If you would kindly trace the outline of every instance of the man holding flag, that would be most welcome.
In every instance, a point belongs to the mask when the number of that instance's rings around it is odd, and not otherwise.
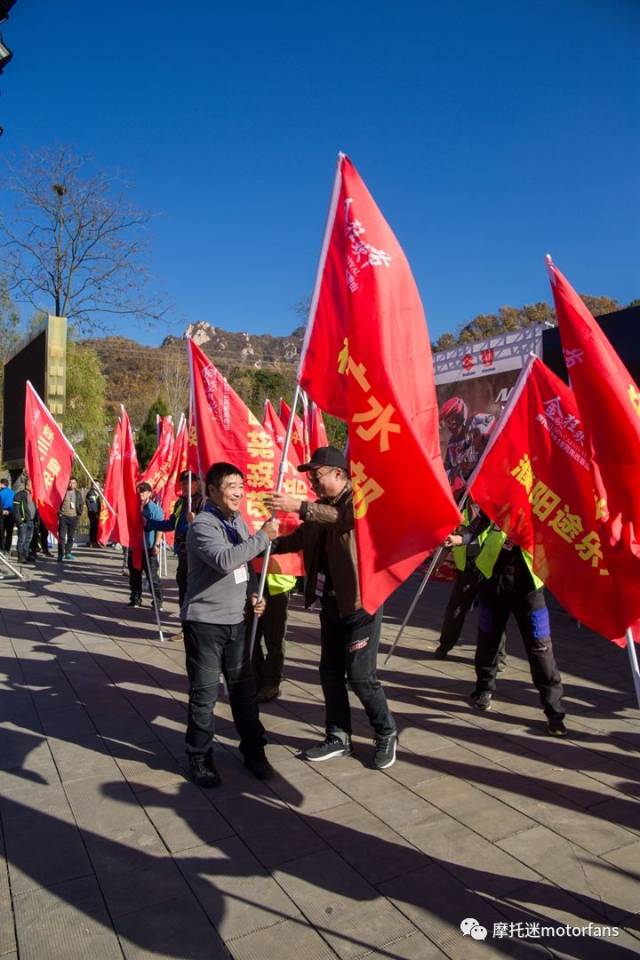
[[[299,466],[299,472],[308,472],[318,502],[307,502],[284,493],[273,493],[267,502],[270,509],[298,513],[303,522],[294,532],[275,541],[273,545],[274,554],[303,550],[306,575],[305,600],[307,608],[320,600],[321,646],[320,675],[326,707],[326,736],[323,743],[306,751],[306,759],[315,762],[351,755],[351,713],[348,699],[347,682],[362,704],[376,736],[374,767],[380,770],[390,767],[396,760],[397,735],[395,722],[389,710],[384,691],[376,675],[376,664],[382,620],[382,606],[370,614],[363,608],[358,573],[354,533],[353,492],[345,457],[337,448],[326,446],[315,450],[310,461]]]

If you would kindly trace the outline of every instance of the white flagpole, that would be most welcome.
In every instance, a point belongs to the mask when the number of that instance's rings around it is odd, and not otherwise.
[[[632,629],[626,630],[627,648],[631,672],[635,690],[638,706],[640,709],[640,673]]]
[[[419,586],[388,653],[384,661],[385,666],[393,654],[399,640],[439,560],[444,547],[440,546],[433,556],[426,572]],[[505,426],[516,402],[521,393],[534,361],[538,358],[531,353],[526,364],[521,371],[507,403],[500,416],[501,429]],[[473,472],[467,481],[465,491],[458,505],[460,509],[464,506],[476,475],[501,430],[494,430],[485,449],[474,468]]]
[[[74,448],[73,449],[75,459],[76,459],[81,467],[85,472],[93,485],[98,491],[101,497],[110,511],[115,516],[116,514],[114,509],[106,497],[102,488],[93,477],[86,466],[77,453]]]

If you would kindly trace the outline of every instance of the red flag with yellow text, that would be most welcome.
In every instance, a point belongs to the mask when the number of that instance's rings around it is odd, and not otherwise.
[[[622,552],[631,552],[638,558],[639,564],[636,576],[640,575],[640,390],[593,316],[569,282],[548,258],[548,265],[565,361],[584,427],[587,441],[597,467],[598,490],[602,503],[603,515],[601,525],[611,540]]]
[[[74,451],[47,408],[29,381],[27,380],[25,398],[25,466],[32,485],[32,496],[42,521],[51,534],[57,537],[59,522],[59,510],[67,490],[74,457]]]
[[[145,470],[140,474],[139,482],[143,481],[149,483],[155,496],[164,490],[173,462],[174,434],[172,416],[164,416],[160,418],[158,444]]]
[[[265,429],[273,434],[275,440],[280,450],[283,451],[286,434],[286,429],[268,397],[264,402],[264,408],[262,424]],[[290,455],[294,456],[296,461],[296,465],[300,463],[294,449],[290,449]]]
[[[347,421],[359,572],[363,606],[369,611],[374,611],[447,535],[460,520],[443,467],[440,450],[438,414],[430,345],[423,308],[408,262],[395,237],[349,159],[340,155],[319,267],[301,359],[299,380],[311,398],[325,411]]]
[[[602,635],[624,646],[625,629],[640,616],[640,577],[630,577],[619,552],[612,549],[601,535],[599,501],[595,494],[595,474],[574,392],[538,359],[533,357],[522,373],[495,432],[470,481],[472,497],[495,524],[532,557],[533,569],[572,616]]]
[[[241,509],[251,533],[258,530],[270,516],[264,501],[275,488],[280,458],[277,445],[272,433],[263,427],[207,356],[192,340],[188,339],[194,411],[199,461],[204,476],[212,464],[218,461],[226,461],[238,467],[245,477],[245,494]],[[300,575],[303,569],[298,554],[283,554],[271,558],[270,572]],[[291,466],[284,480],[284,490],[294,496],[305,499],[306,483]],[[283,535],[295,528],[301,521],[294,515],[286,515],[279,525]]]
[[[98,542],[104,545],[108,544],[113,534],[115,542],[119,542],[117,528],[117,515],[123,508],[120,504],[123,492],[122,479],[122,423],[119,418],[114,428],[112,442],[109,452],[104,484],[104,491],[105,497],[101,498],[97,536]],[[105,496],[116,512],[112,513],[106,505]]]

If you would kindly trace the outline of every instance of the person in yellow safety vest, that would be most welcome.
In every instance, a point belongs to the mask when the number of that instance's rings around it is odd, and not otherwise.
[[[476,565],[476,559],[489,531],[488,529],[481,532],[476,540],[468,545],[461,545],[451,548],[456,571],[455,581],[448,601],[441,629],[439,645],[434,652],[435,659],[444,660],[459,640],[466,616],[476,599],[483,577]],[[506,635],[503,631],[498,652],[498,674],[506,668]],[[477,511],[473,504],[467,503],[462,509],[463,527],[468,527]]]
[[[258,622],[252,660],[252,664],[258,688],[258,702],[263,703],[277,698],[280,694],[280,684],[282,680],[285,656],[287,615],[289,597],[298,580],[296,576],[268,572],[265,585],[266,610]],[[262,640],[267,652],[263,651]]]
[[[450,534],[444,542],[447,547],[467,545],[487,532],[475,563],[482,576],[479,592],[480,601],[478,635],[475,663],[477,681],[469,701],[474,708],[483,711],[491,709],[498,668],[498,653],[501,637],[511,613],[515,616],[528,656],[532,679],[539,692],[541,702],[547,718],[548,732],[555,736],[566,736],[565,713],[562,701],[562,680],[555,658],[551,641],[549,615],[545,601],[543,584],[533,571],[531,556],[516,546],[485,514],[481,513],[462,534]]]

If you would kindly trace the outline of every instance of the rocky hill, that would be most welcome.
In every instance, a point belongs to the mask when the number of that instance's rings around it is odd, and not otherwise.
[[[188,371],[185,338],[190,335],[227,377],[235,388],[255,412],[260,408],[266,394],[275,399],[281,394],[289,395],[303,341],[304,327],[299,327],[288,336],[260,335],[228,331],[200,321],[188,327],[183,337],[167,336],[159,347],[150,347],[121,336],[88,339],[82,342],[96,350],[107,381],[107,401],[112,417],[116,415],[120,403],[124,401],[134,425],[139,425],[144,419],[151,404],[162,396],[176,418],[187,403],[188,389]]]

